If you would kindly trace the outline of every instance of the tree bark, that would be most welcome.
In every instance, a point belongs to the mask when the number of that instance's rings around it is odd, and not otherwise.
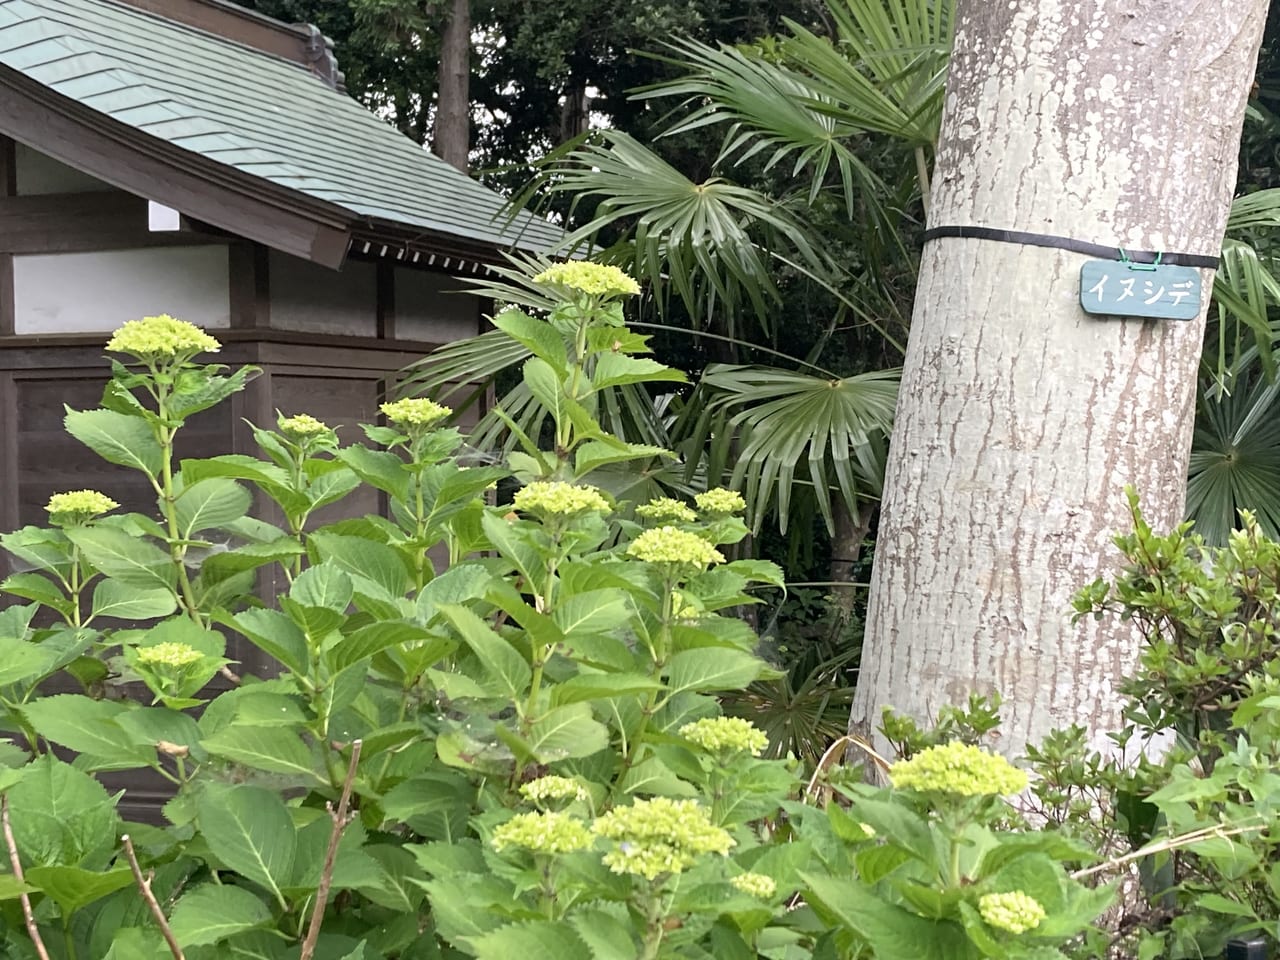
[[[465,173],[468,169],[470,141],[470,102],[469,93],[471,42],[471,17],[470,0],[452,0],[447,20],[441,38],[441,53],[438,71],[437,101],[432,141],[432,151],[452,166]]]
[[[1124,320],[1086,316],[1079,304],[1079,253],[981,240],[940,239],[924,251],[887,475],[863,659],[850,727],[864,735],[878,726],[882,706],[930,719],[943,704],[964,702],[971,691],[1003,694],[1002,749],[1013,755],[1051,730],[1077,721],[1090,727],[1095,744],[1119,717],[1114,685],[1133,663],[1139,640],[1123,623],[1070,621],[1071,595],[1115,565],[1111,536],[1128,527],[1123,487],[1135,485],[1154,527],[1180,522],[1205,312],[1195,322]],[[1217,255],[1232,194],[1242,120],[1268,5],[1266,0],[1088,0],[961,0],[932,198],[930,225],[980,225],[1069,237],[1116,247]],[[1202,270],[1204,300],[1211,290],[1212,271]]]

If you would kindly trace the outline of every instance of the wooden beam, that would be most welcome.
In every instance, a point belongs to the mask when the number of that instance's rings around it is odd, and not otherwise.
[[[18,254],[57,253],[162,246],[180,246],[227,242],[222,237],[190,230],[152,232],[148,227],[147,200],[121,192],[95,192],[91,193],[0,197],[0,252]]]
[[[397,335],[396,330],[395,272],[395,262],[380,260],[376,267],[376,337],[381,340],[395,340]]]
[[[0,136],[0,197],[9,197],[16,196],[17,191],[16,178],[16,144],[11,138]]]
[[[235,243],[229,249],[230,324],[233,329],[266,329],[270,324],[269,250],[259,244]]]

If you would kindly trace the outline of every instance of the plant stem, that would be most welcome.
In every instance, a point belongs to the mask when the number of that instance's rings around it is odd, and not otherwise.
[[[168,525],[170,557],[175,568],[180,590],[180,598],[190,618],[200,626],[205,626],[198,609],[185,563],[186,547],[182,545],[177,519],[173,482],[172,459],[173,439],[177,429],[162,425],[157,428],[157,439],[162,451],[161,502]],[[158,414],[162,421],[167,418],[165,399],[168,391],[161,390],[157,396]]]
[[[333,823],[312,914],[305,939],[302,945],[299,960],[310,960],[315,950],[330,890],[338,847],[344,830],[351,819],[347,812],[362,748],[362,739],[352,741],[350,762],[337,809],[327,805]]]
[[[4,836],[14,877],[20,883],[24,883],[24,876],[10,821],[8,793],[0,795],[0,822],[2,822]],[[34,916],[29,896],[24,892],[19,896],[26,928],[40,960],[50,960],[49,954],[41,938]]]
[[[143,875],[130,837],[126,834],[121,837],[127,859],[136,883],[150,909],[175,960],[185,960],[183,952],[175,938],[164,914],[151,888],[153,874]]]

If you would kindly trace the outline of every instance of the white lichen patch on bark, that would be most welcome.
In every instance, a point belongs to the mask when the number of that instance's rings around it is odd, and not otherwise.
[[[1112,535],[1128,526],[1123,487],[1136,485],[1156,526],[1180,520],[1204,317],[1194,322],[1121,320],[1085,315],[1079,305],[1080,254],[977,240],[942,239],[925,248],[886,484],[854,726],[875,727],[883,704],[924,718],[976,690],[1005,696],[1003,735],[1012,753],[1057,726],[1084,721],[1100,735],[1116,717],[1115,682],[1133,662],[1138,640],[1122,623],[1070,622],[1070,596],[1115,564]],[[1240,127],[1267,6],[1265,0],[1169,4],[1137,0],[961,0],[930,218],[931,225],[979,225],[1059,235],[1107,245],[1216,254],[1232,194]],[[1213,274],[1201,271],[1207,298]]]

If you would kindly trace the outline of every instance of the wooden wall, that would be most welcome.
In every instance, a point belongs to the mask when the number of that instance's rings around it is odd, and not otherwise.
[[[136,473],[104,463],[62,430],[63,407],[97,407],[109,363],[104,350],[107,333],[126,318],[168,312],[212,328],[224,345],[219,361],[260,366],[263,372],[230,402],[194,417],[180,435],[179,457],[257,452],[246,420],[273,427],[277,409],[288,415],[307,412],[335,426],[347,443],[363,439],[358,423],[377,421],[379,405],[402,369],[439,343],[480,332],[480,301],[451,293],[462,284],[456,277],[373,260],[352,260],[338,273],[185,219],[179,232],[150,232],[145,199],[120,192],[0,136],[0,532],[46,521],[44,506],[51,493],[93,487],[117,499],[125,509],[155,515],[154,493]],[[131,774],[103,778],[130,789],[126,814],[152,816],[166,793],[164,784]],[[317,522],[378,512],[386,507],[373,492],[360,491],[316,517]],[[234,645],[229,653],[256,672],[253,650]],[[254,507],[264,519],[275,519],[270,502]],[[8,558],[0,552],[0,579],[10,571]],[[403,333],[397,334],[397,313],[404,315]]]

